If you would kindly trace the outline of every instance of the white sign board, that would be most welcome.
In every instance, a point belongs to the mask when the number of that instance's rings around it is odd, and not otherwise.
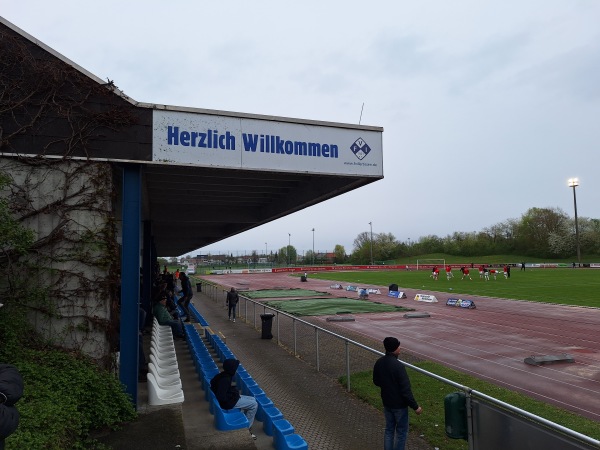
[[[299,123],[243,117],[222,116],[203,113],[163,110],[153,110],[153,161],[169,164],[246,169],[383,177],[382,132],[376,129],[347,128],[309,123]]]
[[[437,298],[435,296],[427,294],[416,294],[415,299],[413,299],[417,301],[428,302],[438,302]]]

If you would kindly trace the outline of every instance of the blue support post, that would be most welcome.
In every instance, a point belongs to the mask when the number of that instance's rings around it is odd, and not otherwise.
[[[152,275],[152,262],[155,258],[153,260],[152,249],[153,245],[151,231],[151,222],[147,220],[143,222],[143,251],[142,274],[143,283],[141,289],[142,289],[141,296],[141,306],[147,313],[146,318],[147,324],[151,323],[152,316],[151,311],[151,297]]]
[[[133,404],[137,407],[138,359],[139,355],[138,348],[140,284],[141,186],[141,167],[137,165],[125,165],[123,169],[122,238],[121,279],[121,307],[120,330],[120,380],[125,386],[126,393],[130,395]]]

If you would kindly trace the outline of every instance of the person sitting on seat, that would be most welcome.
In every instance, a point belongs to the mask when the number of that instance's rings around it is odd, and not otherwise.
[[[163,326],[168,325],[171,327],[174,337],[184,339],[184,333],[182,324],[180,320],[174,319],[168,311],[166,306],[167,298],[166,294],[162,295],[158,302],[154,305],[153,309],[153,313],[157,320],[159,324]]]
[[[256,435],[253,434],[252,427],[258,406],[256,399],[252,396],[240,395],[239,391],[236,386],[232,386],[232,382],[240,362],[235,359],[226,359],[223,363],[223,371],[213,377],[210,382],[210,387],[222,409],[229,410],[233,408],[240,408],[248,420],[250,433],[253,439],[256,439]]]

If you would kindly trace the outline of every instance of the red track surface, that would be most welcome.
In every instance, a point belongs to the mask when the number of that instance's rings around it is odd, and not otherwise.
[[[473,310],[446,306],[447,293],[404,290],[408,298],[398,299],[387,297],[388,287],[380,287],[382,294],[369,296],[371,300],[410,307],[430,314],[429,318],[404,319],[404,313],[383,313],[353,314],[356,322],[336,322],[337,325],[367,336],[382,340],[385,336],[395,336],[400,339],[404,348],[411,353],[506,387],[520,391],[541,400],[574,412],[600,422],[600,309],[566,306],[485,297],[461,296],[474,301],[477,307]],[[278,287],[311,289],[328,292],[337,297],[355,297],[357,293],[328,287],[335,282],[312,279],[302,284],[298,277],[269,273],[265,274],[232,274],[203,277],[222,285],[254,290]],[[525,358],[534,355],[556,355],[566,353],[574,357],[575,363],[558,363],[534,366],[523,363]],[[435,295],[439,303],[417,302],[413,300],[417,292]]]

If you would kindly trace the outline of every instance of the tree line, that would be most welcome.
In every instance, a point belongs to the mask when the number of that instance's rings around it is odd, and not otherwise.
[[[359,264],[370,263],[372,251],[374,261],[386,261],[411,256],[436,253],[442,253],[458,256],[472,257],[491,255],[507,255],[526,256],[538,258],[561,259],[573,257],[577,252],[575,221],[559,208],[534,208],[529,209],[518,219],[509,219],[486,228],[478,232],[455,232],[445,237],[434,235],[420,237],[417,242],[409,243],[400,242],[390,233],[374,234],[371,243],[371,235],[367,232],[360,233],[354,241],[354,249],[349,258],[352,263]],[[600,255],[600,219],[578,218],[580,253],[585,256]]]
[[[282,266],[300,264],[304,265],[321,264],[368,264],[421,255],[440,253],[456,256],[471,257],[494,255],[514,255],[520,257],[559,259],[575,258],[577,251],[577,244],[574,219],[570,217],[560,208],[540,208],[534,207],[527,210],[519,219],[509,219],[485,228],[478,232],[455,232],[444,237],[433,235],[422,236],[416,241],[407,243],[398,241],[392,233],[379,233],[361,232],[354,240],[352,252],[348,255],[343,245],[336,245],[332,254],[326,254],[309,250],[301,257],[293,245],[284,246],[266,256],[267,263]],[[581,217],[578,220],[580,251],[584,258],[600,257],[600,219]],[[258,263],[263,255],[255,250],[248,257],[248,263]],[[224,264],[236,264],[237,259],[231,254]]]

